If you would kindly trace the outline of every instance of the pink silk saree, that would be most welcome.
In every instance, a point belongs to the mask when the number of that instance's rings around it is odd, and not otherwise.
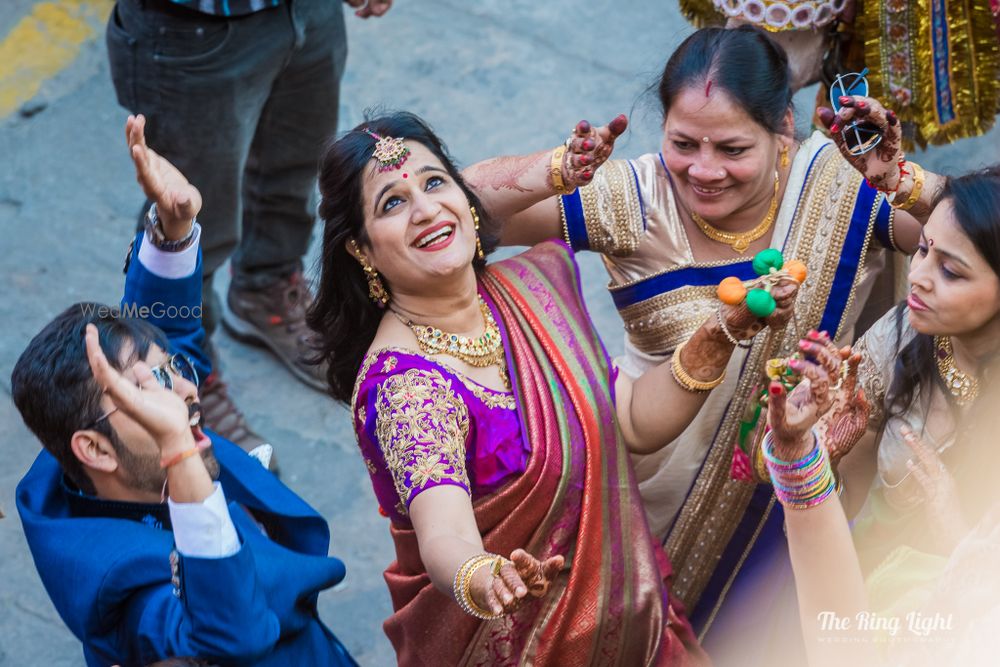
[[[524,436],[529,440],[531,452],[525,472],[493,494],[475,500],[474,510],[486,550],[507,555],[520,546],[541,559],[562,553],[568,565],[544,598],[534,599],[501,620],[482,622],[465,614],[453,600],[433,587],[421,561],[414,530],[391,526],[398,557],[385,573],[395,612],[383,625],[402,665],[560,665],[682,665],[707,663],[681,607],[666,595],[671,569],[663,549],[650,536],[626,449],[616,423],[610,362],[583,304],[574,257],[565,245],[548,241],[516,257],[491,265],[480,280],[483,293],[495,308],[505,333],[506,351]]]

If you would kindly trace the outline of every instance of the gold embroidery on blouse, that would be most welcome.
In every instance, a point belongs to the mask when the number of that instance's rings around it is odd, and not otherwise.
[[[376,438],[393,480],[398,495],[404,506],[414,490],[421,489],[429,483],[449,479],[469,490],[465,458],[465,444],[469,431],[469,416],[466,404],[452,388],[452,382],[435,369],[419,369],[413,368],[389,377],[379,386],[376,404]]]
[[[644,233],[640,199],[632,169],[625,159],[606,162],[596,173],[593,182],[580,188],[579,192],[586,229],[588,245],[591,250],[615,256],[628,256],[635,252]]]
[[[465,377],[463,374],[455,374],[462,381],[464,386],[471,392],[489,409],[502,408],[508,410],[516,410],[516,402],[513,393],[495,391],[482,386]]]
[[[358,373],[352,393],[350,406],[354,409],[356,409],[357,400],[360,389],[369,372],[371,367],[377,359],[377,354],[369,354],[364,359]],[[355,428],[355,434],[356,442],[360,445],[360,435],[361,429]],[[360,423],[364,424],[365,420],[362,418]],[[364,415],[363,410],[358,417]]]
[[[382,368],[382,372],[387,374],[392,372],[396,367],[398,363],[398,358],[394,356],[390,356],[384,361]]]
[[[363,405],[358,408],[357,414],[357,418],[359,426],[362,427],[366,424],[367,418],[366,410],[366,406]]]
[[[885,420],[884,407],[891,367],[887,367],[891,362],[885,359],[880,360],[875,357],[878,353],[877,346],[885,346],[890,343],[881,335],[883,327],[879,321],[854,345],[854,351],[862,355],[858,367],[858,380],[865,393],[865,397],[870,407],[868,428],[876,432],[880,430]]]
[[[365,464],[370,474],[376,474],[377,469],[374,463],[368,458],[364,458]]]
[[[467,377],[461,372],[446,363],[425,354],[419,351],[393,347],[387,347],[368,354],[371,360],[368,364],[369,368],[378,355],[392,351],[417,357],[442,367],[459,379],[465,387],[479,399],[489,409],[501,408],[509,410],[516,410],[517,404],[513,392],[508,392],[492,389],[479,384]]]

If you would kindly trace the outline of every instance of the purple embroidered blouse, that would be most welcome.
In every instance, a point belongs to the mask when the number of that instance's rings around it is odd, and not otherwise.
[[[386,348],[366,356],[361,367],[352,402],[356,434],[378,500],[384,512],[396,523],[409,526],[408,506],[421,491],[445,484],[456,485],[466,490],[473,499],[490,494],[526,470],[530,449],[522,435],[514,394],[486,388],[447,366],[415,352],[397,348]]]

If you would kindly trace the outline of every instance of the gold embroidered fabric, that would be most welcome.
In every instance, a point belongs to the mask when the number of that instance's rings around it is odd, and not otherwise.
[[[994,1],[952,2],[945,0],[857,0],[854,24],[844,23],[837,35],[842,40],[840,72],[858,72],[867,67],[871,95],[896,112],[903,123],[905,149],[912,150],[915,145],[946,144],[961,138],[982,134],[992,127],[1000,107],[1000,16]],[[680,0],[680,11],[697,27],[724,26],[726,18],[712,0]],[[817,104],[829,106],[827,92],[821,88]]]
[[[379,387],[376,402],[376,437],[402,504],[407,507],[412,497],[429,486],[450,482],[468,491],[470,487],[466,467],[466,442],[469,432],[469,413],[464,401],[452,388],[452,382],[435,369],[412,368],[387,378]]]
[[[629,256],[637,248],[643,234],[642,211],[634,173],[627,160],[613,160],[604,164],[595,174],[591,183],[578,189],[584,214],[588,244],[591,250],[614,256]],[[564,205],[560,197],[560,209]],[[560,214],[565,218],[565,211]]]

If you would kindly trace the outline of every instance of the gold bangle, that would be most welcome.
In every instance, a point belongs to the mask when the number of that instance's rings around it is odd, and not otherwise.
[[[680,358],[681,353],[688,341],[683,341],[673,352],[671,363],[671,372],[674,379],[682,388],[693,393],[698,393],[707,392],[713,389],[723,382],[726,376],[725,369],[719,377],[711,381],[705,382],[699,381],[694,378],[683,368]]]
[[[573,191],[566,188],[562,173],[562,168],[563,158],[567,149],[565,145],[561,145],[554,149],[551,156],[549,170],[554,188],[559,195],[565,195]]]
[[[919,199],[925,182],[925,173],[923,169],[919,164],[912,162],[907,162],[913,170],[913,185],[909,196],[904,202],[897,204],[896,202],[898,191],[893,193],[893,197],[890,203],[894,208],[906,211],[913,207]]]
[[[456,573],[453,585],[453,592],[455,600],[466,613],[482,620],[493,620],[504,616],[503,612],[496,614],[479,606],[473,599],[471,595],[471,580],[473,576],[483,565],[490,564],[492,573],[496,576],[506,559],[499,555],[484,553],[470,558],[461,565]]]

